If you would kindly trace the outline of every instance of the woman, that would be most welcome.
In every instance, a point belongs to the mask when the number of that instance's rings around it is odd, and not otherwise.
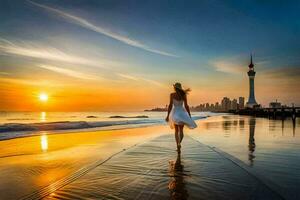
[[[187,94],[190,90],[191,89],[184,90],[181,85],[180,83],[176,83],[173,85],[175,92],[170,94],[170,102],[168,108],[168,113],[166,119],[167,122],[169,122],[171,129],[175,128],[175,136],[177,147],[177,151],[180,152],[181,146],[181,142],[183,138],[183,131],[184,125],[185,125],[191,129],[198,127],[191,117],[190,111],[189,108],[187,101]]]

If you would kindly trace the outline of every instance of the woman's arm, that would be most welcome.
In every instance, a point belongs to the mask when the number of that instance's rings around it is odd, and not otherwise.
[[[191,116],[189,107],[187,102],[187,98],[185,95],[184,102],[184,106],[189,115],[190,116]]]
[[[168,108],[167,116],[165,120],[168,121],[169,121],[169,115],[172,109],[173,103],[172,93],[171,95],[170,93],[170,100]]]

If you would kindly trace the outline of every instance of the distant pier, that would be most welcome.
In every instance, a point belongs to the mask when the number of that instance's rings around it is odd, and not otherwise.
[[[300,116],[300,107],[283,107],[279,108],[256,108],[250,109],[232,110],[228,112],[241,115],[246,115],[260,117],[265,117],[271,119],[279,119],[283,120],[287,118],[292,118],[292,120],[296,120],[296,118]]]

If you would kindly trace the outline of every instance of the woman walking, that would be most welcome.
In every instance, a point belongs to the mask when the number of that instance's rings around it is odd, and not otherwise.
[[[184,90],[181,85],[180,83],[176,83],[173,85],[175,92],[170,94],[170,102],[168,107],[168,111],[166,119],[167,123],[168,121],[170,126],[173,130],[175,127],[175,136],[177,147],[178,154],[180,152],[181,148],[181,142],[184,136],[183,132],[184,126],[186,126],[191,129],[198,127],[191,117],[190,110],[187,101],[187,95],[190,90],[191,89],[188,89]]]

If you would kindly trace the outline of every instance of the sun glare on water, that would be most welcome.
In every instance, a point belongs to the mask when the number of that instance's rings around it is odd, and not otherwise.
[[[41,150],[43,151],[47,151],[48,149],[48,139],[47,135],[42,135],[40,139]]]
[[[48,100],[48,95],[46,93],[43,93],[39,94],[39,100],[43,102],[49,101]]]

